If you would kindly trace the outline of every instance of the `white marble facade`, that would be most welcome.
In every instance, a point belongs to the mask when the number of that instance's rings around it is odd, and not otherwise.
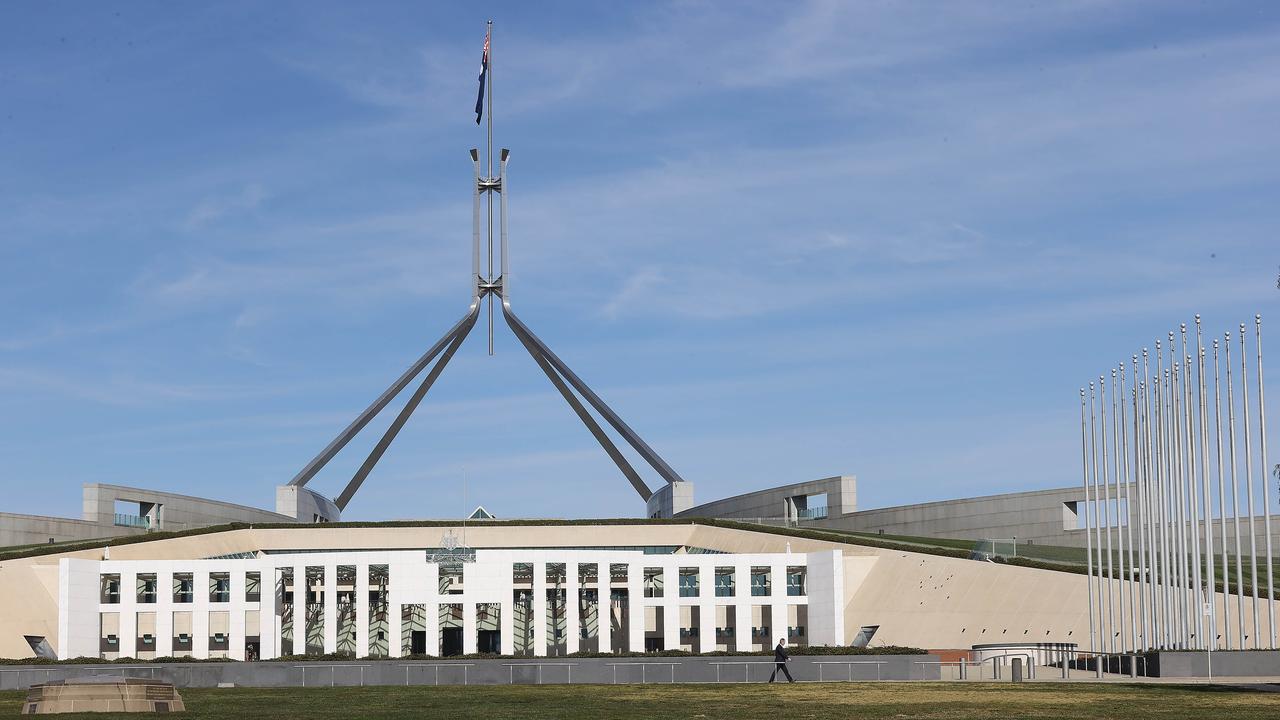
[[[58,657],[141,657],[187,655],[194,657],[271,658],[281,655],[282,597],[276,584],[285,569],[292,572],[291,594],[300,579],[323,572],[323,588],[315,597],[323,629],[322,652],[339,652],[339,607],[354,611],[354,641],[341,648],[364,658],[377,643],[370,632],[369,581],[371,567],[387,567],[386,655],[396,658],[405,654],[401,623],[405,606],[423,606],[425,654],[441,655],[439,605],[462,605],[462,653],[477,652],[477,605],[498,605],[500,651],[515,655],[515,591],[531,590],[532,655],[578,652],[582,638],[578,608],[581,566],[595,565],[600,612],[607,612],[609,591],[627,590],[626,638],[607,622],[599,622],[590,642],[600,652],[644,651],[647,639],[665,648],[744,651],[773,644],[789,630],[791,639],[814,645],[842,644],[844,595],[840,552],[752,554],[645,554],[640,550],[547,549],[482,549],[474,551],[474,561],[464,563],[460,592],[441,591],[440,566],[423,550],[369,551],[327,551],[264,555],[247,559],[167,560],[60,560]],[[562,638],[548,638],[547,565],[565,565],[563,581],[555,587],[564,591],[567,601]],[[302,654],[305,647],[304,594],[293,592],[293,654]],[[193,581],[190,602],[179,602],[173,591],[175,576],[189,573]],[[733,568],[733,595],[716,593],[716,569]],[[645,597],[645,570],[662,572],[662,596]],[[139,575],[156,577],[154,603],[136,593]],[[771,637],[754,637],[749,630],[764,614],[771,618]],[[175,623],[185,628],[189,622],[190,649],[175,648]],[[229,594],[212,593],[210,577],[229,577]],[[253,598],[246,593],[246,577],[254,573],[260,578],[260,592]],[[103,579],[119,577],[118,596],[103,596]],[[532,565],[532,583],[516,583],[514,570]],[[803,568],[804,583],[788,592],[788,576]],[[697,577],[696,588],[680,589],[681,571]],[[759,577],[767,571],[767,589],[751,587],[753,568]],[[626,579],[611,581],[610,567],[626,565]],[[661,607],[662,629],[652,628],[655,609]],[[225,650],[210,646],[223,641],[216,628],[226,627]],[[809,578],[810,570],[821,572],[821,578]],[[741,631],[723,633],[725,624]],[[806,627],[800,635],[796,617]]]

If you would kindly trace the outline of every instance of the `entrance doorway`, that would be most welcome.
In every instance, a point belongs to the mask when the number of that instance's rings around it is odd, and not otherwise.
[[[463,628],[443,628],[441,631],[441,656],[444,657],[461,655],[463,652]]]
[[[500,631],[488,630],[479,630],[477,633],[477,651],[481,653],[486,653],[501,654],[501,636]]]

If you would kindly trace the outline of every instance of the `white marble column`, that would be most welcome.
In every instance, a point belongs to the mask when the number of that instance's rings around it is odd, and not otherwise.
[[[156,613],[156,640],[155,645],[157,657],[167,657],[173,655],[173,572],[169,571],[157,572],[157,601],[155,605]]]
[[[699,651],[703,653],[715,651],[715,626],[716,622],[714,577],[716,568],[712,565],[703,565],[699,571],[699,595],[697,600],[699,627]]]
[[[627,583],[629,600],[628,617],[629,636],[627,641],[628,645],[625,650],[635,652],[643,652],[645,648],[646,599],[644,595],[644,561],[628,563]]]
[[[356,658],[364,658],[368,656],[370,643],[369,632],[369,563],[357,563],[356,568],[355,591],[355,620]]]
[[[580,604],[580,586],[578,568],[578,563],[572,562],[566,562],[565,604],[566,622],[565,626],[566,640],[566,653],[573,653],[578,652],[580,645],[581,627]]]
[[[137,657],[137,614],[138,610],[136,585],[137,581],[136,572],[132,571],[120,571],[120,590],[118,640],[117,648],[119,657]]]
[[[468,600],[462,603],[463,607],[463,654],[472,654],[477,652],[478,643],[477,630],[477,602]],[[458,596],[460,600],[464,596]]]
[[[259,657],[264,660],[279,657],[279,619],[276,592],[277,569],[271,566],[259,565],[260,577],[260,595],[259,608],[260,632]]]
[[[437,657],[441,655],[441,646],[440,613],[441,603],[433,602],[425,602],[424,607],[425,615],[426,649],[427,654]],[[440,600],[447,600],[447,597],[441,597]]]
[[[598,601],[597,611],[598,615],[597,623],[598,631],[598,652],[607,653],[613,652],[611,591],[610,574],[608,563],[601,563],[601,568],[597,593]]]
[[[190,606],[192,613],[192,656],[199,659],[207,659],[209,655],[209,623],[210,601],[210,572],[206,569],[200,569],[193,572],[193,602]]]
[[[306,651],[306,616],[307,578],[305,565],[298,565],[293,568],[293,606],[292,610],[293,642],[293,655],[303,655]]]
[[[680,608],[682,599],[680,595],[680,566],[676,563],[670,563],[663,568],[663,577],[664,583],[662,603],[663,629],[663,647],[667,650],[676,650],[681,648],[680,632],[681,620]]]
[[[783,561],[771,564],[771,594],[768,600],[770,607],[770,618],[771,636],[769,640],[769,647],[775,646],[779,640],[785,638],[789,645],[787,601],[786,572],[787,562]]]
[[[230,591],[228,613],[228,657],[235,660],[244,661],[245,657],[245,601],[246,584],[244,563],[240,562],[235,564],[229,573]]]
[[[547,584],[546,579],[547,565],[545,561],[533,562],[532,603],[532,612],[534,655],[538,657],[546,657],[548,640],[547,633]]]
[[[734,649],[739,652],[749,652],[752,648],[752,606],[755,598],[751,596],[751,564],[735,564],[735,594],[732,600],[734,604],[732,609],[735,619],[735,632]]]
[[[327,654],[336,652],[337,646],[337,616],[338,612],[337,585],[337,569],[336,564],[325,564],[323,568],[324,572],[323,595],[323,651]]]

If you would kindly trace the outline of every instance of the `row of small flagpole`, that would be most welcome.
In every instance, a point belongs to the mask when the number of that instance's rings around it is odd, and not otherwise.
[[[1256,417],[1251,416],[1246,324],[1239,324],[1239,400],[1232,365],[1232,332],[1212,341],[1212,379],[1208,378],[1207,355],[1199,316],[1195,316],[1195,355],[1190,354],[1186,323],[1181,326],[1180,347],[1175,347],[1175,332],[1155,344],[1154,359],[1147,348],[1110,372],[1081,390],[1081,435],[1091,651],[1118,654],[1155,649],[1276,649],[1276,628],[1261,322],[1256,315],[1254,328]],[[1258,530],[1263,534],[1265,589],[1260,587]],[[1244,585],[1245,556],[1249,565],[1250,588]],[[1243,486],[1246,514],[1242,530],[1241,490]],[[1220,595],[1216,572],[1220,566],[1222,578]],[[1228,534],[1235,547],[1230,556]],[[1237,403],[1243,412],[1237,424]],[[1225,396],[1221,362],[1225,367]]]

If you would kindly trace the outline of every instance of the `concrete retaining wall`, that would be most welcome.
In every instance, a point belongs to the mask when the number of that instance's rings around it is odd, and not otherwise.
[[[758,656],[709,657],[485,659],[481,660],[298,662],[165,663],[136,665],[92,665],[0,666],[0,690],[23,690],[33,684],[96,675],[112,675],[164,680],[178,687],[215,687],[226,683],[248,687],[312,687],[373,685],[544,684],[766,682],[774,666],[769,658]],[[794,656],[787,666],[797,681],[940,680],[939,657],[932,655],[887,655],[883,656]]]
[[[1280,677],[1280,651],[1220,651],[1212,653],[1212,672],[1215,677]],[[1159,677],[1208,677],[1210,660],[1205,652],[1159,652],[1153,654],[1149,675]]]

